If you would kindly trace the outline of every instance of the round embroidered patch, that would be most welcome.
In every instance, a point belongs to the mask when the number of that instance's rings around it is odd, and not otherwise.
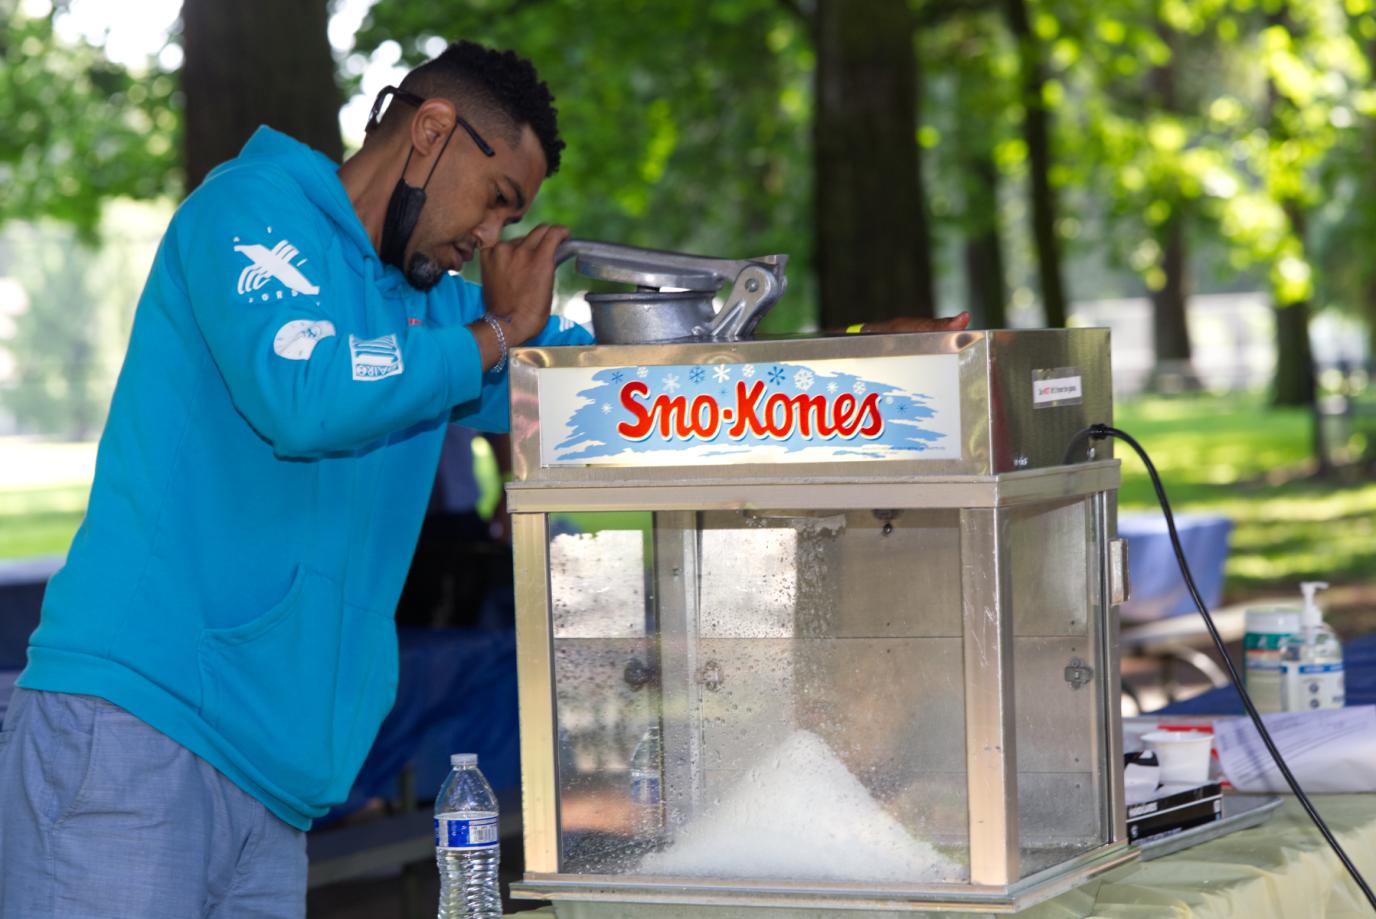
[[[326,320],[313,321],[301,319],[287,322],[276,333],[273,344],[274,352],[281,357],[291,360],[308,360],[319,340],[336,335],[336,330],[332,323]]]

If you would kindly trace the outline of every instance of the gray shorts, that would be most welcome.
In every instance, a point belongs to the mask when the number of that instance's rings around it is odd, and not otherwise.
[[[301,919],[305,914],[306,868],[305,834],[284,823],[204,761],[118,707],[94,697],[16,689],[0,732],[0,919],[250,919]]]

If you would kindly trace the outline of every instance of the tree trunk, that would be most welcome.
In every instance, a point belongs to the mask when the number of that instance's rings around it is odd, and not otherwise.
[[[1188,261],[1185,239],[1186,201],[1176,194],[1171,202],[1171,216],[1156,234],[1162,253],[1163,287],[1152,294],[1155,365],[1148,386],[1157,391],[1176,392],[1200,388],[1200,382],[1192,366],[1192,351],[1187,329]],[[1169,113],[1177,112],[1175,51],[1178,43],[1174,31],[1163,22],[1157,25],[1158,36],[1171,51],[1171,58],[1161,66],[1152,69],[1148,79],[1148,96],[1155,109]]]
[[[327,36],[327,0],[233,0],[184,0],[182,8],[184,61],[181,77],[185,101],[185,161],[187,193],[197,187],[212,167],[236,155],[260,123],[270,125],[338,161],[343,153],[338,121],[341,97],[334,81],[334,64]]]
[[[964,248],[964,260],[971,310],[977,325],[990,330],[1007,327],[1007,291],[1000,234],[997,169],[987,150],[965,158],[966,185],[974,190],[966,198],[968,233]]]
[[[1162,265],[1165,281],[1162,289],[1152,292],[1155,365],[1150,376],[1149,387],[1155,391],[1174,392],[1199,389],[1201,384],[1192,366],[1192,355],[1187,326],[1188,269],[1184,236],[1184,218],[1177,208],[1158,235],[1162,251]]]
[[[1052,157],[1050,133],[1050,116],[1044,100],[1044,74],[1039,43],[1030,26],[1026,0],[1006,0],[1005,10],[1010,30],[1017,43],[1020,61],[1020,77],[1024,112],[1023,127],[1029,162],[1034,243],[1039,273],[1045,325],[1049,327],[1064,327],[1067,316],[1067,297],[1061,271],[1060,244],[1055,225],[1057,214],[1056,194],[1050,180]]]
[[[999,177],[992,150],[992,130],[985,120],[961,116],[956,122],[955,142],[960,163],[964,193],[964,264],[969,305],[975,326],[991,329],[1006,327],[1008,297],[1000,232]],[[969,114],[980,109],[972,83],[976,80],[971,74],[958,74],[955,101],[959,111]],[[974,54],[980,54],[983,48],[963,49]]]
[[[912,315],[933,316],[934,300],[927,211],[916,132],[919,115],[918,65],[914,40],[914,20],[906,0],[818,0],[814,21],[816,55],[815,174],[815,242],[822,327],[836,329],[857,322]]]
[[[1305,406],[1314,404],[1317,393],[1313,371],[1308,327],[1309,305],[1307,301],[1283,302],[1280,296],[1272,295],[1276,316],[1277,360],[1273,381],[1273,404],[1280,406]],[[1272,153],[1291,139],[1279,106],[1286,104],[1273,80],[1268,79],[1266,86],[1266,102],[1265,119]],[[1292,236],[1298,243],[1301,256],[1306,253],[1307,220],[1302,204],[1297,200],[1290,198],[1277,201],[1287,218]],[[1289,16],[1288,5],[1282,1],[1278,8],[1267,13],[1267,25],[1279,25],[1294,34],[1294,24]],[[1315,457],[1322,467],[1326,459],[1321,442],[1321,426],[1315,413],[1314,422]]]
[[[1277,361],[1274,382],[1276,405],[1293,406],[1308,406],[1314,400],[1316,389],[1312,367],[1312,356],[1308,332],[1309,304],[1305,301],[1288,304],[1276,304]]]
[[[1274,381],[1274,404],[1284,406],[1307,406],[1313,403],[1317,394],[1308,326],[1310,308],[1307,300],[1288,303],[1275,302],[1277,345],[1277,360]],[[1300,241],[1301,249],[1305,246],[1307,225],[1306,216],[1298,201],[1281,202],[1290,223],[1292,234]]]
[[[1376,371],[1376,267],[1368,261],[1364,268],[1366,279],[1363,286],[1368,340],[1368,372]],[[1365,142],[1366,162],[1370,163],[1376,160],[1376,118],[1368,118],[1366,123]],[[1367,168],[1364,173],[1367,206],[1376,201],[1376,171]],[[1376,68],[1376,40],[1368,40],[1364,45],[1369,68]],[[1369,449],[1376,456],[1376,442]]]

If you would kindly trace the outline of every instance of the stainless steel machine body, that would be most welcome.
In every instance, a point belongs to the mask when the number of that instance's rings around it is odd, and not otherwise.
[[[526,875],[513,894],[553,900],[561,916],[665,916],[687,904],[706,915],[825,916],[845,909],[876,916],[936,908],[1007,912],[1055,894],[1129,857],[1123,821],[1116,614],[1123,587],[1114,520],[1119,469],[1106,444],[1085,446],[1065,465],[1072,435],[1094,421],[1113,421],[1106,330],[957,333],[517,350],[511,364],[514,479],[508,490],[515,546]]]

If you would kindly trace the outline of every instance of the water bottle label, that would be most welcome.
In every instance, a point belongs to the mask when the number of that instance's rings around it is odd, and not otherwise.
[[[498,844],[498,818],[494,815],[469,818],[446,816],[437,816],[434,821],[435,837],[436,848],[467,850],[495,848]]]

